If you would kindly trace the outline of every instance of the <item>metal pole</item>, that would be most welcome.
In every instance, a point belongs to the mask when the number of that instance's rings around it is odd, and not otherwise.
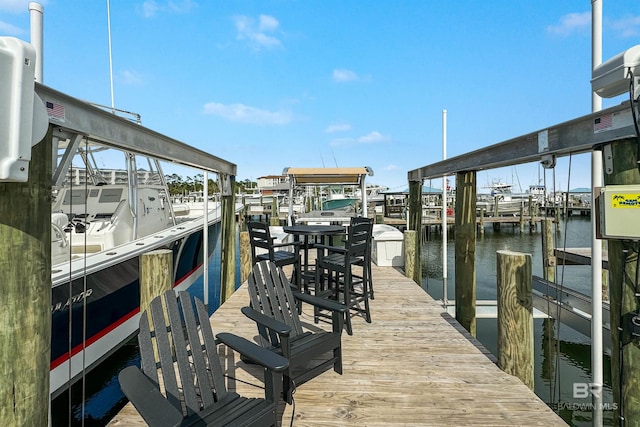
[[[115,114],[114,90],[113,83],[113,78],[112,55],[111,29],[110,10],[110,0],[107,0],[107,9],[108,31],[108,47],[109,53],[110,83],[110,87],[111,103],[112,113]]]
[[[591,351],[593,392],[592,397],[593,406],[592,425],[597,426],[603,426],[602,399],[603,371],[602,315],[602,242],[596,238],[596,230],[595,193],[594,188],[603,185],[602,151],[594,150],[591,155],[592,180],[591,221],[592,230],[591,249],[592,257],[591,264],[592,286]],[[592,70],[602,63],[602,0],[592,0]],[[602,107],[602,99],[593,91],[592,96],[592,112],[600,111]]]
[[[30,43],[35,48],[36,54],[35,77],[35,81],[41,83],[43,82],[43,7],[41,4],[34,2],[29,2],[30,20]]]
[[[447,177],[443,175],[442,184],[442,255],[443,277],[443,302],[445,310],[446,311],[448,303],[447,286],[447,280],[448,276],[447,272],[448,268],[447,257],[447,237],[448,233],[447,226],[447,184],[446,186]],[[442,125],[443,129],[442,134],[442,140],[443,160],[446,160],[447,124],[447,111],[445,108],[442,112]]]
[[[203,190],[204,196],[203,205],[204,211],[203,222],[204,220],[203,229],[203,272],[204,302],[207,309],[209,305],[209,278],[208,274],[209,272],[209,248],[208,250],[209,236],[208,228],[209,220],[208,195],[208,171],[204,170],[204,177]]]

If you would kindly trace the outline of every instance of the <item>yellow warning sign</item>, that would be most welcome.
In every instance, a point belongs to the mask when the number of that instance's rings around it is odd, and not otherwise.
[[[640,194],[612,194],[612,208],[640,208]]]

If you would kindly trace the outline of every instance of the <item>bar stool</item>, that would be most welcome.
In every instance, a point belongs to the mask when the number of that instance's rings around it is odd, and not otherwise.
[[[350,226],[344,247],[317,245],[315,247],[322,250],[316,260],[316,276],[315,293],[319,296],[335,299],[348,307],[345,320],[347,334],[352,335],[351,316],[361,314],[369,324],[371,320],[369,305],[370,267],[362,260],[370,260],[367,253],[372,235],[373,221],[361,221]],[[353,266],[362,266],[362,275],[354,274]],[[314,318],[327,317],[317,308],[314,313]]]

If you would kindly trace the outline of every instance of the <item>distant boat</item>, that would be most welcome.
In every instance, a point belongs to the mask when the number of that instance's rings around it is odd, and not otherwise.
[[[529,196],[525,194],[515,194],[511,192],[512,184],[496,181],[486,188],[492,189],[490,194],[478,194],[476,204],[477,211],[484,210],[484,216],[505,215],[518,215],[521,209],[526,209],[529,204]]]
[[[346,195],[343,187],[327,187],[327,194],[325,199],[322,203],[322,210],[334,210],[339,209],[344,210],[352,207],[355,211],[355,206],[359,199],[358,197],[354,197]]]

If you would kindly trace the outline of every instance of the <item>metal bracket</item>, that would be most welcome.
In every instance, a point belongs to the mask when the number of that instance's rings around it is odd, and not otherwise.
[[[551,169],[555,167],[556,163],[556,159],[555,155],[543,155],[541,158],[541,165],[546,169]]]
[[[603,147],[603,157],[605,173],[609,175],[613,173],[613,158],[611,144],[608,144]]]

